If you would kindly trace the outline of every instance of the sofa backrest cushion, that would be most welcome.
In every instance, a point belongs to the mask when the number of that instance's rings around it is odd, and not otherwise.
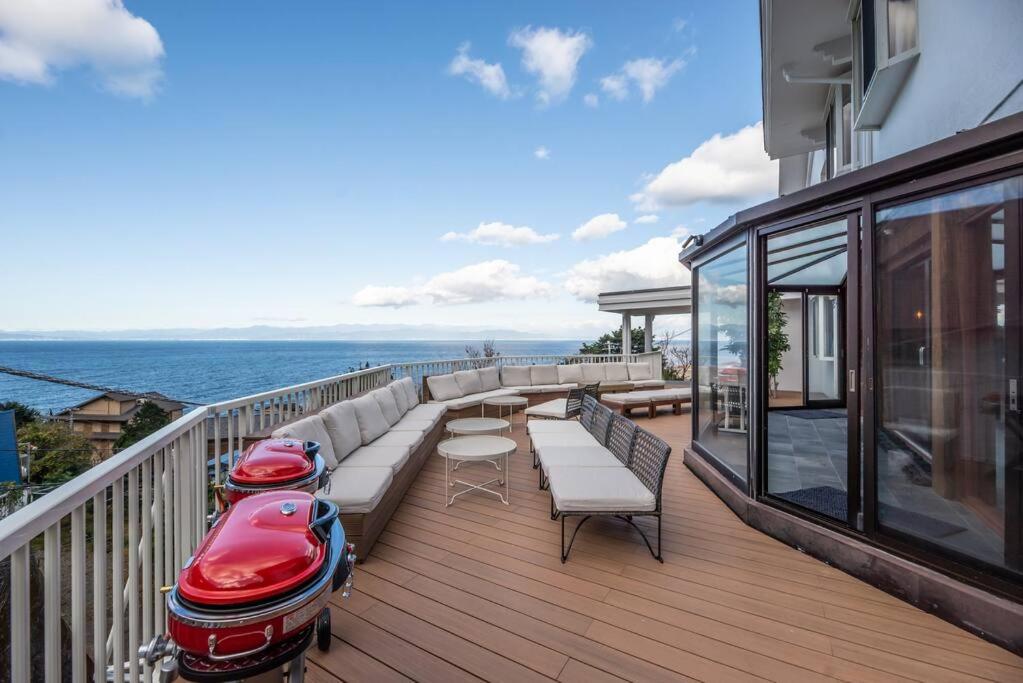
[[[579,383],[584,382],[582,365],[576,364],[570,365],[557,365],[558,384]]]
[[[461,397],[463,395],[457,382],[452,374],[427,377],[427,380],[430,396],[433,400],[443,401]]]
[[[351,403],[355,410],[362,445],[367,445],[388,431],[390,426],[384,416],[379,404],[373,396],[367,394],[351,400]]]
[[[530,376],[530,384],[535,386],[540,385],[551,385],[558,384],[558,373],[557,366],[553,365],[535,365],[529,366]]]
[[[625,363],[607,363],[605,366],[605,376],[607,381],[612,382],[618,381],[623,382],[629,380],[629,374],[627,366]]]
[[[354,406],[351,401],[343,401],[343,402],[330,406],[319,413],[332,444],[337,461],[340,462],[352,452],[363,444]]]
[[[312,415],[283,426],[273,431],[272,438],[291,439],[303,441],[313,441],[320,444],[319,454],[323,459],[326,466],[331,469],[337,467],[338,461],[329,435],[324,425],[322,418],[318,415]]]
[[[496,367],[487,367],[479,370],[479,375],[482,391],[489,391],[501,388],[501,385],[498,368]]]
[[[527,386],[531,385],[530,372],[529,366],[503,366],[501,370],[501,382],[503,386]]]
[[[646,380],[653,379],[653,374],[650,365],[646,363],[628,363],[627,366],[629,380]]]
[[[387,385],[387,389],[391,392],[398,409],[399,415],[404,416],[409,409],[409,400],[404,388],[400,382],[394,381]]]
[[[419,404],[419,395],[411,377],[405,377],[398,382],[404,390],[408,400],[408,408],[410,409]]]
[[[479,374],[477,370],[456,371],[453,376],[461,392],[462,396],[479,393],[483,391],[482,385]]]
[[[383,414],[388,423],[388,426],[392,426],[400,420],[401,416],[393,396],[387,388],[382,387],[370,392],[369,395],[374,397],[380,407]]]
[[[584,382],[598,382],[606,380],[605,369],[605,365],[601,363],[585,363],[581,365]]]

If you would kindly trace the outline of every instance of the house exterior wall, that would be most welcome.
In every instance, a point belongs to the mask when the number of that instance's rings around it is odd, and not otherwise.
[[[981,2],[949,2],[945,0],[919,0],[918,42],[921,55],[905,82],[880,130],[871,134],[875,161],[891,157],[982,124],[989,113],[1023,78],[1023,4],[1017,0],[985,0]],[[1023,111],[1023,87],[1021,87],[988,121]]]

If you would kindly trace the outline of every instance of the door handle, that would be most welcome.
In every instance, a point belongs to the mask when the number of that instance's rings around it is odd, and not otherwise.
[[[1019,413],[1018,402],[1018,380],[1012,377],[1009,381],[1009,411]]]

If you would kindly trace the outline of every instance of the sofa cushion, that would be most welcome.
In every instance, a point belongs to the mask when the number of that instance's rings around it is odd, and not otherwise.
[[[545,449],[539,457],[546,473],[553,467],[616,467],[625,468],[624,464],[607,448],[595,444],[591,446],[553,447]]]
[[[605,377],[608,382],[625,382],[629,380],[629,376],[627,364],[623,363],[607,363],[605,366]]]
[[[573,383],[578,384],[584,381],[582,365],[576,364],[570,365],[557,365],[557,371],[558,377],[557,382],[560,384],[566,384]]]
[[[461,396],[464,396],[476,393],[481,393],[483,390],[479,374],[477,370],[467,370],[454,372],[453,376],[459,388]]]
[[[359,428],[361,445],[367,445],[388,431],[390,426],[383,414],[379,404],[373,396],[368,394],[351,400],[350,402],[354,408]]]
[[[585,363],[581,365],[583,377],[585,382],[590,383],[603,381],[606,379],[605,368],[605,364],[599,363]]]
[[[426,432],[432,429],[436,422],[429,419],[417,419],[404,417],[391,427],[391,430],[398,431],[413,431]]]
[[[443,417],[447,410],[446,406],[442,404],[421,404],[410,408],[405,418],[409,419],[424,420],[432,420],[434,423]]]
[[[527,418],[531,416],[553,419],[565,419],[567,410],[567,399],[563,398],[549,401],[533,406],[529,407],[524,411]]]
[[[411,431],[391,430],[376,439],[371,444],[375,446],[402,446],[407,447],[410,451],[416,449],[423,441],[424,437],[424,433],[419,431]]]
[[[501,388],[499,372],[497,367],[487,367],[479,370],[479,376],[481,383],[481,391],[488,391]]]
[[[401,416],[392,393],[387,388],[381,388],[371,391],[369,395],[375,399],[380,407],[383,414],[389,425],[392,426],[397,423]]]
[[[512,387],[529,386],[531,383],[529,366],[503,366],[501,370],[501,384],[505,387]]]
[[[407,447],[399,446],[379,446],[371,445],[358,448],[349,455],[341,467],[345,469],[359,467],[390,467],[396,474],[408,460],[410,451]]]
[[[585,427],[578,421],[574,420],[562,420],[545,419],[541,420],[531,420],[527,422],[527,431],[529,435],[544,433],[556,433],[554,432],[566,433],[589,434]]]
[[[559,383],[557,366],[551,365],[534,365],[530,366],[530,380],[529,384],[534,385],[550,385]]]
[[[649,364],[645,363],[627,363],[628,379],[631,380],[648,380],[653,378],[652,370]]]
[[[563,512],[606,511],[653,511],[656,507],[656,498],[627,467],[561,467],[553,466],[548,468],[550,490],[557,510]]]
[[[666,385],[664,380],[650,379],[644,380],[630,380],[634,387],[635,388],[662,388]]]
[[[273,431],[272,438],[284,438],[305,441],[313,441],[320,444],[319,454],[323,459],[327,468],[332,469],[338,466],[338,461],[329,435],[324,425],[322,418],[318,415],[311,415],[295,422],[283,426]]]
[[[399,380],[399,384],[405,392],[408,399],[408,405],[410,409],[419,404],[419,395],[411,377],[406,377]]]
[[[387,385],[387,389],[392,393],[400,415],[402,416],[409,410],[409,401],[404,389],[399,382],[392,382]]]
[[[559,384],[534,384],[524,391],[526,393],[552,393],[568,391],[568,386]],[[570,385],[573,387],[576,385]]]
[[[427,383],[431,399],[439,401],[443,401],[455,398],[461,397],[463,394],[457,382],[452,374],[427,377]]]
[[[546,448],[575,447],[592,447],[601,445],[589,432],[567,431],[554,431],[544,432],[530,432],[534,450],[539,452]]]
[[[354,406],[351,401],[343,401],[343,402],[330,406],[319,413],[332,444],[337,461],[341,462],[349,454],[357,448],[362,445],[360,430]]]
[[[385,467],[364,467],[338,468],[331,474],[329,485],[315,495],[338,504],[341,514],[369,513],[376,507],[393,481],[393,468]]]

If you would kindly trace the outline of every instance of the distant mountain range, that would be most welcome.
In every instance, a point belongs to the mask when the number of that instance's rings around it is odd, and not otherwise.
[[[0,340],[10,341],[81,340],[249,340],[253,341],[324,340],[379,341],[383,340],[422,341],[496,339],[500,340],[563,339],[583,339],[594,335],[596,329],[583,328],[569,331],[578,333],[560,337],[538,333],[528,333],[507,329],[451,326],[392,324],[339,324],[323,326],[291,327],[259,325],[245,327],[114,330],[0,331]]]

